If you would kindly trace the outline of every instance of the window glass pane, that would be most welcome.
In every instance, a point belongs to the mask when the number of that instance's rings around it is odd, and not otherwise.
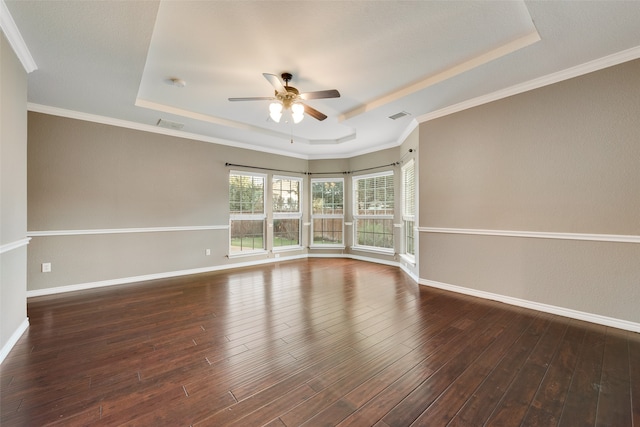
[[[393,248],[393,219],[362,218],[356,220],[356,244],[360,246],[367,246],[383,248]]]
[[[312,182],[312,214],[327,214],[332,215],[336,214],[343,215],[343,181],[326,181],[324,182]]]
[[[390,172],[371,176],[354,177],[354,245],[393,250],[394,244],[393,219],[389,217],[394,216],[394,174]]]
[[[300,180],[284,178],[273,178],[273,212],[283,213],[284,212],[300,212]]]
[[[300,246],[300,219],[274,219],[273,224],[273,230],[274,240],[273,245],[274,247],[293,246]]]
[[[342,242],[343,218],[317,218],[313,220],[313,244],[327,244],[332,245],[341,244]]]
[[[344,190],[343,179],[333,179],[328,181],[318,180],[312,180],[311,184],[312,196],[312,245],[343,245],[344,199]]]
[[[264,220],[232,220],[230,229],[231,237],[231,252],[236,253],[248,251],[261,250],[265,249],[264,242]]]
[[[355,209],[356,215],[393,215],[394,207],[394,193],[393,174],[379,176],[355,179]]]
[[[229,202],[230,212],[232,215],[245,214],[260,214],[264,213],[264,178],[259,176],[230,174],[229,181]]]
[[[414,221],[404,221],[405,239],[405,253],[411,255],[415,255],[415,249],[414,226]]]

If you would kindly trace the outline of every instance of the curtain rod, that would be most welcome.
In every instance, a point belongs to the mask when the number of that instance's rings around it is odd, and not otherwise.
[[[294,171],[270,168],[247,165],[236,164],[232,163],[225,163],[225,166],[239,167],[262,170],[280,172],[300,174],[307,175],[340,175],[338,174],[346,175],[385,167],[396,166],[402,164],[404,158],[409,154],[415,151],[414,149],[409,149],[407,153],[398,161],[393,163],[350,171],[324,172],[306,172]]]
[[[226,162],[225,166],[241,167],[246,168],[263,170],[279,172],[293,173],[306,175],[310,175],[310,173],[308,172],[293,171],[278,169],[268,168],[255,166],[236,164]]]
[[[350,171],[328,172],[306,172],[294,171],[278,169],[262,167],[229,163],[225,163],[225,166],[239,167],[262,170],[280,172],[300,174],[307,175],[338,175],[340,174],[347,175],[359,172],[367,171],[380,168],[400,165],[402,163],[399,161],[393,163]]]

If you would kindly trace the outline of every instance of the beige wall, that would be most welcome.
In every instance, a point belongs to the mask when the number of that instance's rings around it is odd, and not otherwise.
[[[439,229],[497,230],[592,234],[640,235],[640,59],[428,122],[420,125],[420,226]],[[423,279],[634,322],[640,322],[640,244],[435,233],[424,230],[420,234],[420,275]]]
[[[26,238],[27,210],[26,186],[27,154],[27,115],[26,110],[27,98],[27,75],[4,35],[0,31],[0,185],[1,189],[0,210],[0,246],[5,247]],[[26,264],[27,250],[25,245],[4,251],[0,255],[0,348],[4,354],[8,344],[12,337],[27,318],[26,305]]]
[[[34,291],[62,286],[80,285],[160,274],[211,268],[272,258],[274,254],[228,259],[228,229],[117,233],[112,230],[166,227],[228,227],[228,172],[242,167],[226,167],[225,163],[306,171],[308,161],[218,145],[32,112],[29,116],[29,185],[28,189],[29,207],[28,230],[34,234],[29,248],[28,269],[28,289]],[[70,231],[111,230],[106,234],[91,234],[48,236],[37,236],[37,232]],[[41,273],[42,262],[51,262],[51,273]],[[211,249],[211,255],[205,255],[205,249]],[[299,255],[302,250],[287,255]]]
[[[274,174],[304,177],[305,185],[303,223],[309,223],[309,177],[341,176],[345,178],[346,191],[350,192],[351,174],[341,174],[355,169],[375,167],[399,160],[400,148],[364,155],[353,159],[315,160],[310,161],[139,131],[31,112],[29,116],[28,184],[29,209],[28,228],[33,236],[29,249],[28,266],[28,290],[36,291],[65,286],[81,286],[168,273],[217,268],[275,258],[272,252],[250,257],[228,258],[228,229],[113,233],[116,229],[211,226],[224,227],[228,225],[228,170],[262,171],[238,166],[225,167],[227,163],[303,172],[310,171],[311,175],[264,171],[270,180]],[[309,226],[303,228],[302,249],[280,253],[280,259],[307,254]],[[398,257],[360,252],[360,256],[394,262]],[[91,234],[38,236],[40,232],[65,232],[78,231]],[[351,252],[347,250],[311,250],[319,254],[341,254]],[[40,272],[43,261],[52,263],[51,273]],[[351,246],[351,226],[345,228],[345,242]],[[350,203],[348,199],[346,222],[350,222]],[[112,230],[104,234],[95,234],[96,230]],[[211,255],[205,255],[205,249],[211,249]],[[273,221],[268,215],[267,225]],[[339,172],[334,175],[325,172]]]

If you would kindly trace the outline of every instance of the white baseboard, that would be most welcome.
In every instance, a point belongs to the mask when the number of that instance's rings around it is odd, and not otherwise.
[[[126,284],[145,281],[183,276],[244,267],[260,265],[298,259],[327,257],[325,258],[346,258],[383,264],[398,267],[399,263],[395,261],[388,261],[375,258],[371,258],[349,254],[301,254],[292,256],[249,261],[237,263],[201,268],[159,273],[114,279],[48,288],[44,289],[27,291],[27,298],[91,289],[110,286]],[[417,283],[417,278],[407,271]]]
[[[421,282],[420,281],[420,280],[404,263],[400,263],[399,266],[399,267],[417,283]]]
[[[43,296],[90,289],[152,280],[176,277],[217,271],[242,267],[273,263],[295,259],[306,258],[306,254],[288,257],[271,258],[262,260],[258,260],[208,267],[158,273],[93,282],[55,287],[37,290],[27,290],[27,298],[32,297]]]
[[[401,266],[397,261],[374,258],[352,254],[348,254],[314,253],[309,253],[307,258],[334,258],[353,259],[362,261],[382,264],[397,267]],[[418,281],[416,278],[416,282]]]
[[[29,320],[27,316],[24,320],[14,332],[11,336],[7,342],[0,351],[0,365],[23,334],[29,326]]]
[[[559,315],[565,317],[576,319],[630,331],[640,333],[640,324],[628,321],[570,309],[521,299],[507,296],[439,282],[425,279],[420,279],[418,283],[427,286],[495,301],[548,313]]]

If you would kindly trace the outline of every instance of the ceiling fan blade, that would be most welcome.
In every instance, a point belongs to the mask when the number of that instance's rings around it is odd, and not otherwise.
[[[279,77],[275,75],[267,73],[263,73],[264,78],[265,77],[278,93],[282,92],[286,93],[287,92],[281,81]]]
[[[331,90],[327,90],[303,93],[299,95],[301,99],[308,100],[312,99],[335,98],[339,98],[340,94],[338,90],[333,89]]]
[[[244,97],[240,98],[228,98],[229,101],[247,101],[266,100],[273,100],[276,98],[274,97]]]
[[[327,117],[326,115],[311,107],[305,104],[303,104],[305,113],[314,118],[320,121],[324,121]]]

